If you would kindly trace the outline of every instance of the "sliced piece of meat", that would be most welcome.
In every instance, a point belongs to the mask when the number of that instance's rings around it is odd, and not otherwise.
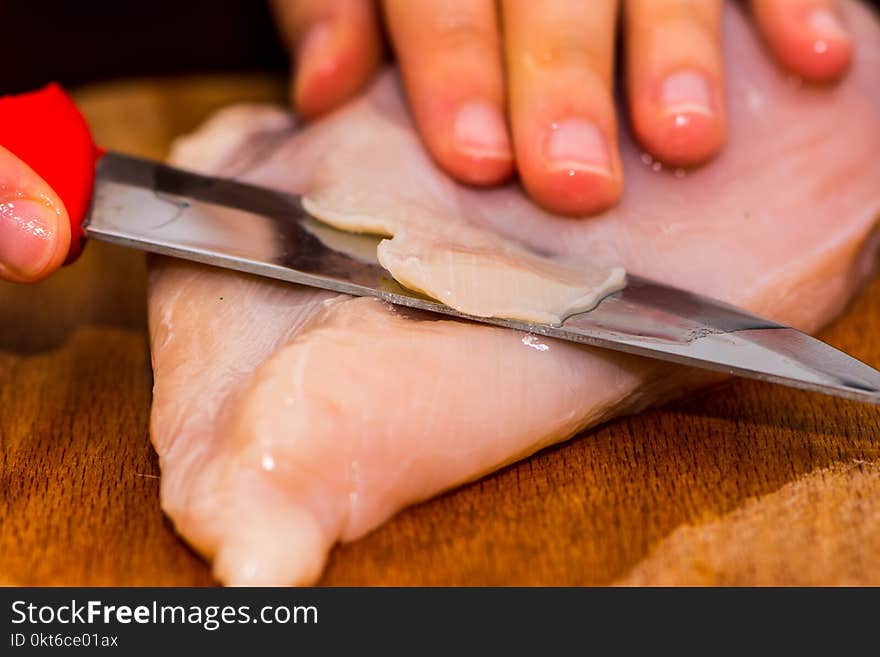
[[[370,299],[345,297],[170,260],[155,260],[151,272],[150,321],[155,379],[152,433],[163,472],[162,503],[181,534],[213,562],[219,580],[233,584],[305,584],[317,579],[331,544],[361,537],[401,508],[482,475],[601,421],[686,392],[705,379],[693,371],[497,328],[412,313]],[[725,14],[731,142],[722,155],[706,168],[688,172],[662,171],[623,136],[626,193],[620,206],[599,217],[578,221],[554,217],[533,206],[515,186],[480,192],[456,185],[436,170],[418,143],[393,74],[384,74],[364,96],[320,122],[298,131],[281,111],[255,107],[225,110],[175,150],[178,163],[308,195],[328,217],[377,225],[421,213],[433,220],[492,229],[546,251],[597,261],[621,261],[628,270],[715,296],[812,332],[839,313],[874,261],[872,233],[880,206],[880,31],[876,17],[863,7],[847,1],[844,13],[855,35],[856,54],[852,73],[837,87],[807,88],[793,83],[769,61],[736,6],[728,6]]]

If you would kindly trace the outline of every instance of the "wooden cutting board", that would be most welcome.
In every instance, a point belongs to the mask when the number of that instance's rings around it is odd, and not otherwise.
[[[738,381],[668,407],[606,425],[460,489],[405,511],[363,540],[334,549],[321,584],[452,585],[517,584],[880,584],[880,413],[876,408],[753,382]],[[148,439],[151,375],[146,325],[145,258],[141,255],[94,242],[78,263],[42,285],[23,287],[0,284],[0,585],[211,585],[210,569],[176,535],[158,505],[158,465]],[[284,100],[284,82],[272,78],[221,78],[120,82],[82,90],[77,96],[103,146],[156,157],[163,157],[173,136],[191,130],[214,109],[237,100]],[[880,283],[878,279],[822,337],[869,363],[880,367]]]

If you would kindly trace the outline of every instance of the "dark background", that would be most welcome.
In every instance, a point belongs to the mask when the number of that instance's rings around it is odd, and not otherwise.
[[[28,90],[52,80],[71,86],[99,79],[144,75],[169,75],[193,72],[227,72],[253,70],[283,70],[288,62],[275,29],[266,0],[0,0],[0,93]],[[874,6],[880,6],[880,0],[870,0]]]
[[[125,76],[177,74],[191,72],[232,71],[282,69],[288,64],[265,0],[0,0],[0,94],[35,88],[52,79],[70,86],[94,80]]]

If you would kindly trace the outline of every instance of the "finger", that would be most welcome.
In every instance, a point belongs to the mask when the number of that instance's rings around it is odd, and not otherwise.
[[[292,94],[294,106],[303,117],[312,118],[333,109],[359,91],[368,81],[380,63],[382,49],[377,17],[371,0],[271,0],[281,34],[295,56],[295,65]]]
[[[720,29],[722,0],[626,0],[625,15],[627,65],[627,93],[632,124],[637,137],[651,154],[674,166],[689,166],[703,162],[719,151],[723,144],[725,135],[724,80]]]
[[[752,0],[751,5],[757,23],[768,45],[782,64],[791,71],[811,81],[829,81],[840,77],[847,69],[852,58],[852,41],[833,0]]]
[[[502,4],[511,119],[517,164],[524,186],[534,199],[552,211],[573,215],[589,214],[611,206],[619,200],[622,187],[622,171],[618,152],[615,110],[612,98],[613,54],[617,0],[551,0],[539,3],[528,0],[504,0]]]
[[[384,4],[385,16],[393,45],[399,61],[411,107],[421,134],[430,152],[442,167],[458,179],[473,184],[487,184],[499,182],[513,174],[513,156],[504,113],[504,90],[500,44],[495,6],[493,0],[444,0],[440,2],[414,2],[410,0],[387,0]]]
[[[66,257],[70,246],[70,228],[68,215],[61,201],[50,187],[29,167],[5,149],[0,146],[0,278],[15,282],[34,282],[46,277],[60,266]]]

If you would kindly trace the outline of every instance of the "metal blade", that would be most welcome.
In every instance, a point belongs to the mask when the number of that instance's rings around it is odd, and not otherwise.
[[[880,403],[880,372],[851,357],[803,333],[717,301],[629,274],[627,288],[605,298],[591,311],[572,316],[559,326],[469,316],[398,285],[376,261],[377,237],[344,233],[312,220],[303,209],[298,196],[222,178],[205,177],[144,160],[108,152],[99,163],[94,200],[86,228],[88,237],[193,261],[360,296],[374,296],[399,305],[740,376],[744,376],[873,403]]]
[[[616,332],[616,349],[729,374],[762,380],[880,405],[880,374],[877,370],[821,341],[799,331],[704,297],[630,276],[627,289],[605,299],[595,310],[569,318],[562,326],[569,332],[591,335],[597,329]]]

